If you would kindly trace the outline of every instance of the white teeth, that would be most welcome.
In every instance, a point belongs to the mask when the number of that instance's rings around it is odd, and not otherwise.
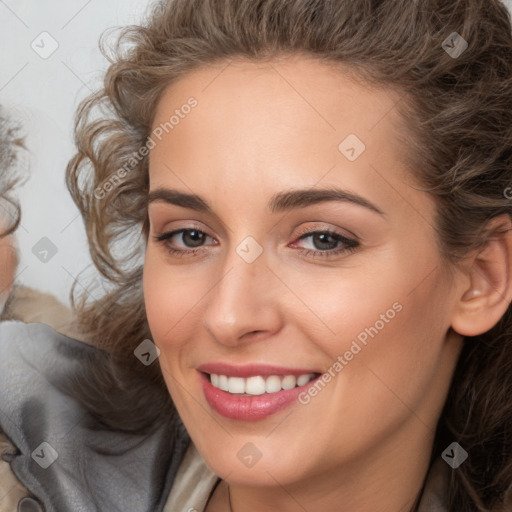
[[[213,386],[224,391],[234,394],[239,394],[260,395],[266,393],[275,393],[284,390],[292,389],[297,386],[302,386],[306,384],[314,378],[316,374],[304,374],[297,377],[293,375],[287,375],[283,377],[273,375],[266,378],[259,376],[253,376],[248,378],[236,377],[229,377],[224,375],[210,374],[210,381]]]
[[[281,390],[281,381],[280,377],[276,376],[271,376],[266,379],[265,391],[268,393],[273,393],[277,392]]]
[[[244,393],[245,391],[245,381],[243,378],[235,377],[229,377],[228,380],[228,391],[231,393],[235,394]]]
[[[246,379],[241,380],[246,380],[245,385],[245,393],[252,395],[260,395],[265,393],[266,389],[266,383],[264,378],[260,376],[251,377]]]
[[[297,380],[297,386],[301,386],[305,384],[311,380],[311,374],[302,374],[304,375],[300,375]]]
[[[281,385],[284,390],[293,389],[296,385],[296,377],[292,375],[288,375],[283,378]]]
[[[228,391],[229,390],[228,381],[228,377],[224,375],[219,375],[218,388],[224,391]]]

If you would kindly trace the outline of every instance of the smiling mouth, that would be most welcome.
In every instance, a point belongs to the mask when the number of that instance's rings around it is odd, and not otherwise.
[[[299,375],[286,375],[282,376],[276,375],[271,375],[266,377],[260,376],[252,376],[247,378],[205,373],[213,387],[231,394],[252,396],[277,393],[283,390],[288,390],[305,385],[321,375],[320,373],[311,373]]]

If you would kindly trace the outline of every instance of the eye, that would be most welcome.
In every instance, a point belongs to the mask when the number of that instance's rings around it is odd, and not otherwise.
[[[316,229],[302,234],[291,246],[297,247],[300,252],[309,257],[323,257],[334,256],[353,251],[360,245],[358,241],[349,238],[337,232],[329,230],[320,230]],[[207,251],[205,245],[217,245],[216,240],[197,228],[183,228],[154,237],[156,241],[163,244],[168,252],[176,256],[193,256],[200,252]]]
[[[214,240],[214,239],[199,229],[191,228],[186,228],[173,231],[155,237],[155,240],[165,245],[166,249],[172,254],[179,255],[189,255],[194,254],[201,250],[207,240]]]
[[[318,230],[314,231],[310,231],[300,236],[298,240],[292,245],[296,246],[298,242],[302,242],[303,247],[299,248],[306,256],[321,257],[338,255],[342,253],[354,251],[360,245],[358,241],[349,238],[337,232],[329,230]]]

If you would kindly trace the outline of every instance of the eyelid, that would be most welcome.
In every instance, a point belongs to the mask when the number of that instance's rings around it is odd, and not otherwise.
[[[342,237],[342,238],[349,239],[355,242],[361,242],[361,238],[356,235],[350,231],[345,229],[331,227],[326,225],[325,223],[318,223],[306,228],[298,234],[293,237],[297,239],[309,234],[313,234],[319,232],[325,232]]]
[[[295,246],[299,242],[320,233],[320,234],[324,234],[334,239],[343,244],[345,249],[353,248],[357,247],[361,245],[359,241],[355,238],[350,238],[339,232],[333,230],[327,229],[316,229],[312,231],[307,231],[296,237],[291,246]],[[340,248],[336,249],[326,250],[322,251],[318,250],[320,252],[327,254],[335,254]],[[309,249],[301,248],[305,251],[316,251],[313,249]]]
[[[157,230],[153,230],[161,234],[155,237],[159,237],[182,231],[197,230],[212,238],[216,238],[209,233],[209,229],[202,224],[195,221],[174,221],[170,227],[168,223],[163,224],[163,228]]]
[[[174,224],[184,225],[184,228],[197,229],[206,233],[210,231],[217,233],[223,237],[228,235],[231,231],[227,225],[219,218],[214,214],[212,218],[207,214],[196,211],[192,212],[194,220],[187,218],[191,212],[183,213],[185,212],[175,210],[187,210],[179,206],[156,201],[148,204],[148,215],[150,227],[155,232],[165,233],[174,230]],[[150,207],[152,211],[150,215],[149,212]]]
[[[361,240],[357,236],[350,232],[346,234],[333,228],[328,227],[324,226],[312,226],[293,236],[294,240],[300,239],[308,235],[317,233],[319,232],[332,234],[356,242]],[[169,237],[180,232],[186,231],[197,230],[211,238],[214,239],[216,238],[210,234],[201,226],[191,223],[193,224],[188,224],[182,227],[171,228],[167,229],[162,229],[160,235],[155,235],[155,239],[160,239],[163,237]]]
[[[154,236],[155,241],[164,245],[167,251],[177,257],[193,257],[201,253],[207,252],[209,246],[215,246],[220,244],[215,237],[210,235],[206,230],[194,223],[193,223],[165,231],[160,235]],[[321,226],[317,224],[309,227],[293,237],[293,242],[287,246],[295,247],[298,242],[316,234],[324,234],[333,238],[342,245],[336,248],[323,250],[310,249],[297,247],[299,257],[315,259],[322,258],[338,258],[343,254],[348,254],[356,250],[360,247],[361,243],[358,237],[354,235],[347,235],[340,230],[325,226],[325,224]],[[206,237],[212,239],[214,243],[206,244],[195,247],[176,248],[171,246],[170,239],[187,231],[198,231]]]
[[[197,231],[201,233],[206,237],[210,238],[217,243],[212,245],[218,245],[218,241],[212,236],[208,234],[205,230],[198,227],[190,226],[186,226],[188,227],[184,227],[173,229],[163,231],[160,235],[154,235],[154,239],[157,241],[165,242],[175,236],[182,233],[189,231]]]

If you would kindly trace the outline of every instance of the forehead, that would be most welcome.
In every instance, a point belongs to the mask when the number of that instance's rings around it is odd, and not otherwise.
[[[404,124],[395,106],[402,98],[401,92],[369,85],[348,71],[311,58],[296,56],[261,62],[239,60],[223,61],[190,72],[166,89],[158,105],[152,131],[160,130],[159,139],[150,154],[150,180],[152,189],[161,186],[188,187],[197,192],[227,190],[228,186],[249,198],[257,189],[269,194],[277,188],[311,187],[319,183],[343,187],[379,196],[386,189],[389,201],[397,200],[395,187],[414,182],[404,163]],[[189,109],[191,97],[196,105]],[[172,127],[169,122],[173,115]]]
[[[353,133],[367,146],[379,147],[388,144],[399,131],[403,134],[403,123],[395,107],[403,96],[401,92],[368,85],[346,69],[309,58],[296,55],[263,62],[253,62],[241,59],[219,62],[189,72],[165,90],[156,109],[153,130],[166,126],[171,129],[160,130],[163,137],[169,136],[171,144],[194,144],[193,137],[197,138],[196,150],[200,140],[214,144],[220,139],[229,140],[233,148],[242,148],[247,159],[264,150],[276,157],[292,144],[299,156],[321,151],[337,151],[340,142]],[[401,146],[393,144],[394,155],[398,160],[402,155]],[[192,97],[198,104],[192,110],[186,105]],[[174,117],[171,127],[168,123],[174,113]]]
[[[197,99],[204,115],[214,116],[218,122],[229,121],[224,129],[235,123],[248,126],[280,120],[284,126],[289,118],[298,130],[305,128],[304,124],[297,125],[297,121],[302,121],[310,126],[309,133],[313,129],[333,135],[336,131],[339,137],[347,128],[362,134],[373,131],[380,122],[387,126],[401,124],[394,107],[403,96],[401,91],[370,85],[347,68],[299,55],[293,55],[263,62],[240,59],[225,60],[196,69],[186,74],[165,90],[157,109],[154,124],[165,123],[173,109],[178,109],[192,96]]]

